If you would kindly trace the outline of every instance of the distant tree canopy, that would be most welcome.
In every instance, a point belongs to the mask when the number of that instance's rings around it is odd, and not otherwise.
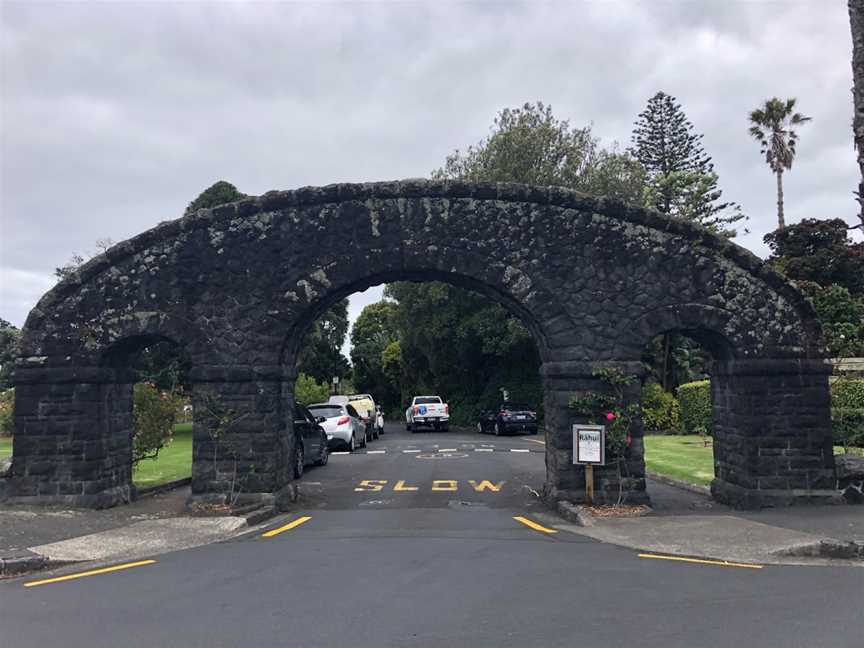
[[[6,320],[0,318],[0,392],[13,386],[11,381],[14,364],[14,361],[18,354],[18,347],[21,335],[21,331]]]
[[[241,192],[232,184],[221,179],[206,189],[196,198],[190,202],[183,215],[187,215],[201,209],[207,209],[246,198],[247,194]]]
[[[777,270],[796,283],[813,304],[822,325],[826,343],[834,357],[864,355],[864,243],[854,243],[849,237],[847,224],[841,219],[805,219],[800,222],[767,234],[764,239],[772,251],[769,261]]]
[[[398,375],[395,380],[389,376],[385,370],[385,350],[393,344],[398,342],[398,333],[393,322],[398,307],[391,301],[382,301],[365,306],[351,329],[351,360],[353,368],[353,382],[357,392],[373,394],[379,404],[383,404],[388,410],[398,406],[401,400]]]
[[[644,168],[646,175],[644,200],[646,205],[668,215],[693,221],[727,236],[735,236],[732,226],[746,218],[736,203],[722,200],[722,192],[718,186],[718,177],[714,170],[712,159],[704,150],[701,143],[703,135],[695,133],[693,127],[675,98],[661,91],[652,97],[634,125],[631,152]]]
[[[298,370],[319,382],[329,385],[334,377],[344,378],[351,373],[351,367],[341,350],[345,342],[349,326],[348,315],[348,299],[341,299],[314,323],[302,341],[298,361]]]

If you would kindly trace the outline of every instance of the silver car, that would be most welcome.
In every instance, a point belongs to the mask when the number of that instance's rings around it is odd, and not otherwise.
[[[366,433],[365,426],[356,410],[349,404],[327,403],[309,404],[308,409],[324,429],[328,440],[328,447],[347,448],[351,453],[358,447],[366,447]]]

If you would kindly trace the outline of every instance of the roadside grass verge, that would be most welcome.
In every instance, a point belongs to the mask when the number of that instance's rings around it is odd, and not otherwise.
[[[133,472],[133,483],[139,487],[149,487],[189,477],[191,476],[192,460],[192,423],[183,423],[174,425],[173,441],[167,448],[163,448],[155,459],[148,459],[140,461]]]
[[[714,478],[713,455],[713,441],[709,439],[707,448],[699,435],[646,435],[644,439],[646,467],[648,471],[660,474],[694,484],[708,486]],[[864,448],[850,448],[850,454],[864,456]],[[843,454],[843,447],[834,445],[834,455]]]

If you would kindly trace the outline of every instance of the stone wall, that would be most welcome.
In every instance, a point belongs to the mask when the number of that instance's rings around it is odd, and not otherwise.
[[[483,292],[517,314],[536,338],[543,362],[547,419],[547,494],[554,499],[584,497],[584,471],[572,465],[568,396],[597,385],[592,369],[603,366],[635,367],[648,340],[664,331],[681,330],[705,344],[728,368],[714,417],[729,446],[718,455],[717,496],[745,506],[821,495],[834,460],[823,453],[831,433],[822,425],[829,415],[819,330],[809,305],[786,283],[749,252],[696,226],[613,201],[559,189],[500,184],[406,181],[273,192],[171,221],[111,248],[48,293],[27,318],[16,373],[18,434],[6,493],[14,501],[61,501],[95,507],[121,502],[133,495],[130,483],[131,382],[122,375],[123,356],[154,340],[172,340],[193,362],[194,397],[199,408],[206,393],[236,414],[237,423],[215,444],[211,422],[195,417],[193,494],[202,499],[221,498],[239,477],[246,498],[278,498],[290,481],[292,391],[298,345],[312,321],[341,297],[392,280],[441,280]],[[627,463],[631,501],[645,499],[641,434],[637,429]],[[609,471],[599,471],[598,491],[617,494],[619,485]],[[770,409],[780,393],[794,409]],[[787,441],[786,455],[770,455],[781,437]],[[766,361],[754,375],[750,361]]]

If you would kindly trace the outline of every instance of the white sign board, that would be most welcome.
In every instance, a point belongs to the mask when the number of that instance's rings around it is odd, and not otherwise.
[[[605,426],[578,424],[573,424],[572,428],[573,434],[573,464],[582,464],[601,465],[605,464]]]

